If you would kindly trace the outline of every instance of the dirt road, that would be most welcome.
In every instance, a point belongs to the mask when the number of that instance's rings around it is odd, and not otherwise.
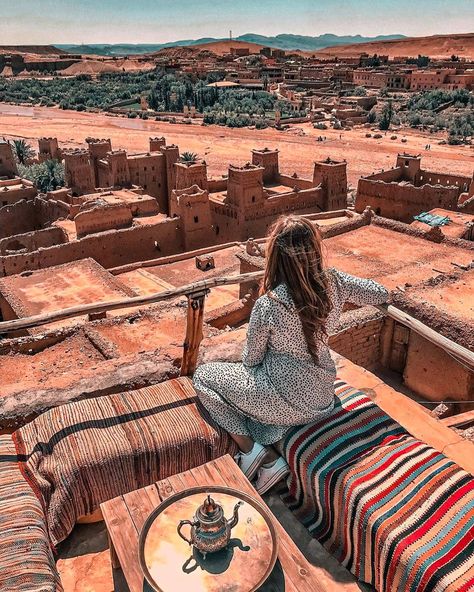
[[[226,172],[229,163],[242,164],[251,159],[251,148],[278,148],[280,152],[280,170],[289,174],[296,172],[307,177],[312,176],[313,161],[328,157],[347,160],[350,186],[355,187],[359,177],[380,169],[394,166],[397,152],[422,153],[424,169],[468,175],[472,175],[474,164],[474,148],[443,145],[437,143],[443,136],[436,136],[408,130],[403,133],[395,132],[397,140],[391,140],[391,132],[379,140],[364,137],[368,129],[359,128],[350,131],[322,130],[314,129],[310,124],[296,125],[289,131],[238,129],[210,126],[172,124],[147,120],[129,119],[98,114],[82,113],[43,107],[36,108],[0,104],[0,136],[27,138],[37,150],[36,140],[43,136],[55,136],[63,146],[82,146],[87,136],[111,138],[113,147],[137,152],[148,150],[148,137],[165,135],[168,144],[175,143],[183,150],[196,152],[205,159],[211,175],[220,175]],[[423,150],[427,143],[431,143],[431,151]],[[324,142],[317,141],[318,136],[327,136]],[[406,143],[401,142],[402,137],[407,139]]]

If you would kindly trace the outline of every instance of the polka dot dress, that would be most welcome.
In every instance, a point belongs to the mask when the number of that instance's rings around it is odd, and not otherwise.
[[[194,374],[194,386],[202,403],[216,422],[228,432],[249,437],[263,445],[269,445],[282,439],[291,426],[311,423],[330,413],[334,405],[334,381],[336,377],[336,368],[326,341],[318,344],[318,364],[314,362],[308,351],[300,320],[288,288],[285,284],[280,284],[273,291],[271,297],[265,294],[256,301],[250,319],[241,363],[214,362],[200,366]],[[356,277],[333,269],[328,269],[330,298],[333,307],[327,319],[327,333],[336,328],[345,301],[358,305],[381,304],[387,300],[388,292],[384,287],[374,281]]]

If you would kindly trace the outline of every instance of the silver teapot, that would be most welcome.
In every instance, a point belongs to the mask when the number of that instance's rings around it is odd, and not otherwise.
[[[238,523],[239,518],[238,513],[240,507],[244,502],[240,501],[235,505],[232,518],[228,520],[225,518],[223,509],[221,505],[217,503],[208,495],[201,506],[197,510],[193,521],[187,520],[181,520],[177,528],[178,535],[190,545],[192,545],[202,553],[205,559],[207,553],[213,553],[225,548],[229,543],[231,535],[231,531]],[[186,538],[181,531],[185,524],[191,525],[190,538]]]

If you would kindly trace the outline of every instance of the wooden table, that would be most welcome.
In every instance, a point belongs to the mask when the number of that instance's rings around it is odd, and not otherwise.
[[[111,555],[112,567],[122,569],[129,588],[130,592],[143,592],[150,589],[145,580],[140,566],[138,545],[140,532],[149,514],[166,498],[175,493],[195,486],[220,485],[232,487],[249,494],[263,501],[229,455],[226,455],[214,461],[143,488],[113,499],[102,504],[101,509],[107,527]],[[322,592],[329,589],[320,583],[321,570],[309,564],[275,517],[274,521],[279,543],[278,561],[269,579],[260,589],[261,592]]]

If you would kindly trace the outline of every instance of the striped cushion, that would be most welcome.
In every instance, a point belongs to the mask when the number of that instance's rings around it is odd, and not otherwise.
[[[410,435],[361,392],[342,383],[336,383],[338,400],[332,416],[313,425],[293,429],[285,440],[285,453],[292,470],[286,502],[298,518],[331,553],[359,579],[372,585],[381,592],[465,592],[474,590],[474,479],[452,461]]]
[[[0,439],[0,591],[5,592],[58,592],[63,590],[56,569],[52,551],[48,539],[44,513],[40,502],[20,472],[11,436],[3,435]]]
[[[15,432],[14,437],[22,468],[30,483],[40,491],[47,510],[47,522],[51,541],[55,545],[67,537],[79,517],[89,514],[98,509],[102,502],[202,464],[234,450],[234,446],[226,433],[210,421],[197,407],[197,397],[189,379],[181,378],[138,390],[81,401],[54,408]]]

